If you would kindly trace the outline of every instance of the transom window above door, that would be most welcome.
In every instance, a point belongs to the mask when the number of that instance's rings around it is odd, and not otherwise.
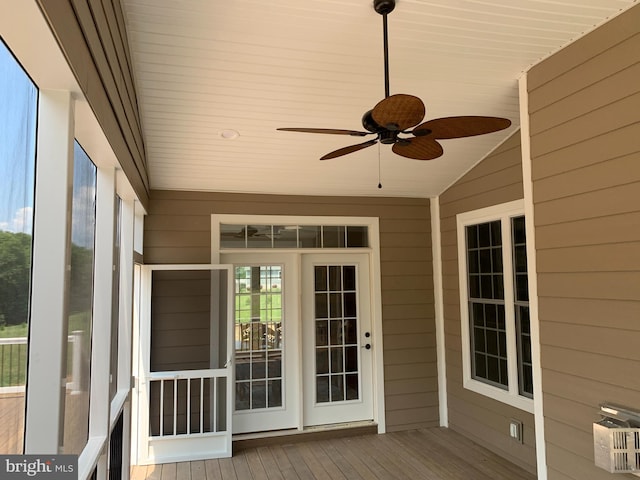
[[[236,224],[220,223],[220,249],[252,249],[256,248],[277,249],[292,249],[366,248],[370,246],[368,227],[357,225],[339,225],[257,224]]]

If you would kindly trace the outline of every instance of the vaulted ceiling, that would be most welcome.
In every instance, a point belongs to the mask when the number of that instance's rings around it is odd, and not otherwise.
[[[414,94],[426,104],[426,119],[462,115],[485,115],[509,118],[513,123],[509,129],[481,136],[443,141],[445,155],[427,162],[396,156],[388,145],[379,144],[339,158],[320,161],[321,156],[336,149],[364,141],[357,137],[276,131],[277,127],[305,127],[362,130],[361,116],[384,98],[382,17],[373,10],[372,0],[122,0],[136,81],[152,188],[235,192],[324,195],[373,195],[425,197],[437,195],[519,128],[518,78],[531,66],[631,6],[636,0],[397,0],[395,9],[388,17],[390,93]],[[223,138],[235,130],[238,138]],[[380,175],[383,188],[377,188]]]

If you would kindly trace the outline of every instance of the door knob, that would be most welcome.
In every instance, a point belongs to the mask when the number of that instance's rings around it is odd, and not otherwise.
[[[367,343],[364,347],[364,348],[368,350],[371,349],[371,345]]]

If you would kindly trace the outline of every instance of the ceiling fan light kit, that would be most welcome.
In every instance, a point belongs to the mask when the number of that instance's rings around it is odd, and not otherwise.
[[[388,40],[387,15],[395,9],[395,0],[374,0],[373,9],[383,17],[384,64],[385,82],[385,97],[373,109],[366,112],[362,118],[362,125],[365,131],[319,128],[280,128],[276,130],[309,133],[360,136],[376,135],[375,139],[341,148],[322,156],[321,160],[331,159],[355,152],[379,143],[392,146],[392,151],[396,154],[407,158],[419,160],[430,160],[443,156],[443,148],[437,140],[460,138],[490,133],[506,129],[511,125],[511,121],[505,118],[478,116],[459,116],[434,119],[420,124],[427,112],[421,98],[405,94],[389,95]]]

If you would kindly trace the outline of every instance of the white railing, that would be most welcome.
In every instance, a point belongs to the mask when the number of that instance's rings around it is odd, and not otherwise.
[[[23,344],[27,344],[27,337],[15,337],[13,338],[0,338],[0,345]]]
[[[0,338],[0,393],[16,393],[25,391],[27,355],[27,346],[28,341],[27,337],[13,337],[11,338]],[[81,331],[75,331],[68,335],[68,340],[71,351],[71,382],[67,384],[67,388],[73,391],[80,391],[80,381],[82,346],[82,335],[85,333]]]
[[[13,338],[0,338],[0,393],[19,393],[25,391],[26,368],[26,351],[27,337],[15,337]]]
[[[154,372],[149,374],[149,412],[150,434],[151,438],[195,436],[227,431],[224,401],[227,395],[225,389],[230,387],[228,381],[228,371],[224,369],[197,370],[162,372]]]

